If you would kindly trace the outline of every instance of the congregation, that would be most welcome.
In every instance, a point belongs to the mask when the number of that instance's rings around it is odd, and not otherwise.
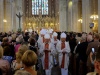
[[[0,75],[100,75],[100,34],[98,33],[89,33],[81,32],[83,33],[69,32],[56,32],[52,30],[48,31],[45,30],[47,29],[41,29],[40,33],[35,32],[37,31],[27,32],[11,32],[5,33],[1,32],[0,35]]]

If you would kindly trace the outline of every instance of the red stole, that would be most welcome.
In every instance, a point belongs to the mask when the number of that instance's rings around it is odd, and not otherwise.
[[[43,42],[43,44],[45,40],[43,36],[43,40],[42,38]]]
[[[47,51],[45,51],[45,57],[44,61],[45,63],[44,62],[45,66],[44,64],[46,70],[47,69],[49,68],[49,59],[48,61],[49,57],[49,52]],[[45,44],[45,50],[48,49],[49,49],[49,44],[47,44],[49,43]]]
[[[64,68],[65,60],[65,53],[63,53],[62,61],[61,64],[61,68]],[[64,42],[62,43],[61,44],[61,50],[65,48],[65,42]]]

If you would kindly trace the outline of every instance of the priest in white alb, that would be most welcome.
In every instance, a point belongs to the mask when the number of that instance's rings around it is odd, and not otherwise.
[[[44,39],[45,39],[44,43],[40,44],[42,45],[40,49],[40,53],[42,54],[42,64],[44,71],[45,69],[45,74],[47,75],[51,75],[51,69],[53,66],[53,58],[54,50],[54,46],[51,42],[50,39],[50,35],[49,34],[45,34]]]
[[[61,37],[60,41],[57,45],[58,56],[59,64],[59,65],[61,69],[61,75],[68,75],[68,71],[69,61],[69,57],[70,49],[69,42],[66,42],[66,34],[65,33],[61,33]]]

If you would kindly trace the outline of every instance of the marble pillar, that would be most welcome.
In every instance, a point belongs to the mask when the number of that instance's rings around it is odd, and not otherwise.
[[[11,11],[12,15],[11,13],[12,17],[11,15],[12,19],[12,20],[11,24],[12,23],[11,27],[12,31],[15,31],[13,32],[17,31],[16,26],[16,11],[15,7],[16,9],[15,4],[15,0],[12,0],[11,7]]]
[[[15,31],[16,30],[15,23],[15,15],[16,17],[15,11],[15,7],[14,0],[5,0],[4,3],[5,1],[4,6],[4,19],[8,20],[6,21],[8,22],[4,22],[4,30],[3,31],[7,32],[11,31]]]
[[[72,18],[71,31],[77,32],[81,32],[81,27],[78,21],[79,17],[78,19],[78,0],[72,0]],[[79,9],[79,11],[80,11],[80,10]],[[81,18],[81,17],[80,16],[80,18]]]
[[[3,24],[4,14],[4,10],[3,6],[4,8],[3,3],[4,0],[0,0],[0,32],[3,32],[4,28],[3,29]]]
[[[60,31],[68,31],[67,26],[67,14],[66,5],[67,1],[65,0],[59,0],[59,24],[60,26],[59,27]]]
[[[91,32],[91,30],[89,26],[89,25],[91,22],[90,15],[91,17],[90,8],[90,4],[89,0],[82,0],[82,17],[83,21],[82,26],[82,30],[83,32],[87,32],[87,33]]]
[[[72,1],[68,0],[67,3],[68,7],[67,12],[68,10],[67,14],[68,12],[67,16],[68,22],[67,25],[68,23],[68,29],[69,33],[73,28],[72,23],[72,16],[73,18],[72,13]]]
[[[98,17],[99,15],[98,22],[98,33],[100,33],[100,0],[98,0]]]
[[[11,6],[11,2],[13,1],[9,0],[5,0],[5,4],[4,8],[5,6],[4,11],[4,16],[6,17],[4,17],[7,21],[8,22],[4,22],[4,31],[7,32],[11,31],[12,29],[11,30],[12,21],[12,17]]]

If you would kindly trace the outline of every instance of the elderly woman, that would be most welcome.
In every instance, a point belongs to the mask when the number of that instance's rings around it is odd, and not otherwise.
[[[2,59],[3,55],[3,49],[0,45],[0,67],[2,74],[3,75],[10,75],[10,65],[8,61],[6,60],[4,60]]]
[[[16,44],[15,49],[15,53],[18,52],[18,48],[19,48],[21,44],[24,40],[22,35],[19,35],[16,39]]]
[[[23,56],[24,52],[26,52],[28,50],[28,46],[24,44],[25,45],[20,45],[19,49],[18,47],[18,52],[20,52]]]
[[[35,54],[36,53],[30,50],[27,50],[22,57],[22,61],[24,68],[24,70],[32,74],[33,75],[37,75],[37,73],[33,68],[34,64],[35,65],[37,61],[37,55]]]

